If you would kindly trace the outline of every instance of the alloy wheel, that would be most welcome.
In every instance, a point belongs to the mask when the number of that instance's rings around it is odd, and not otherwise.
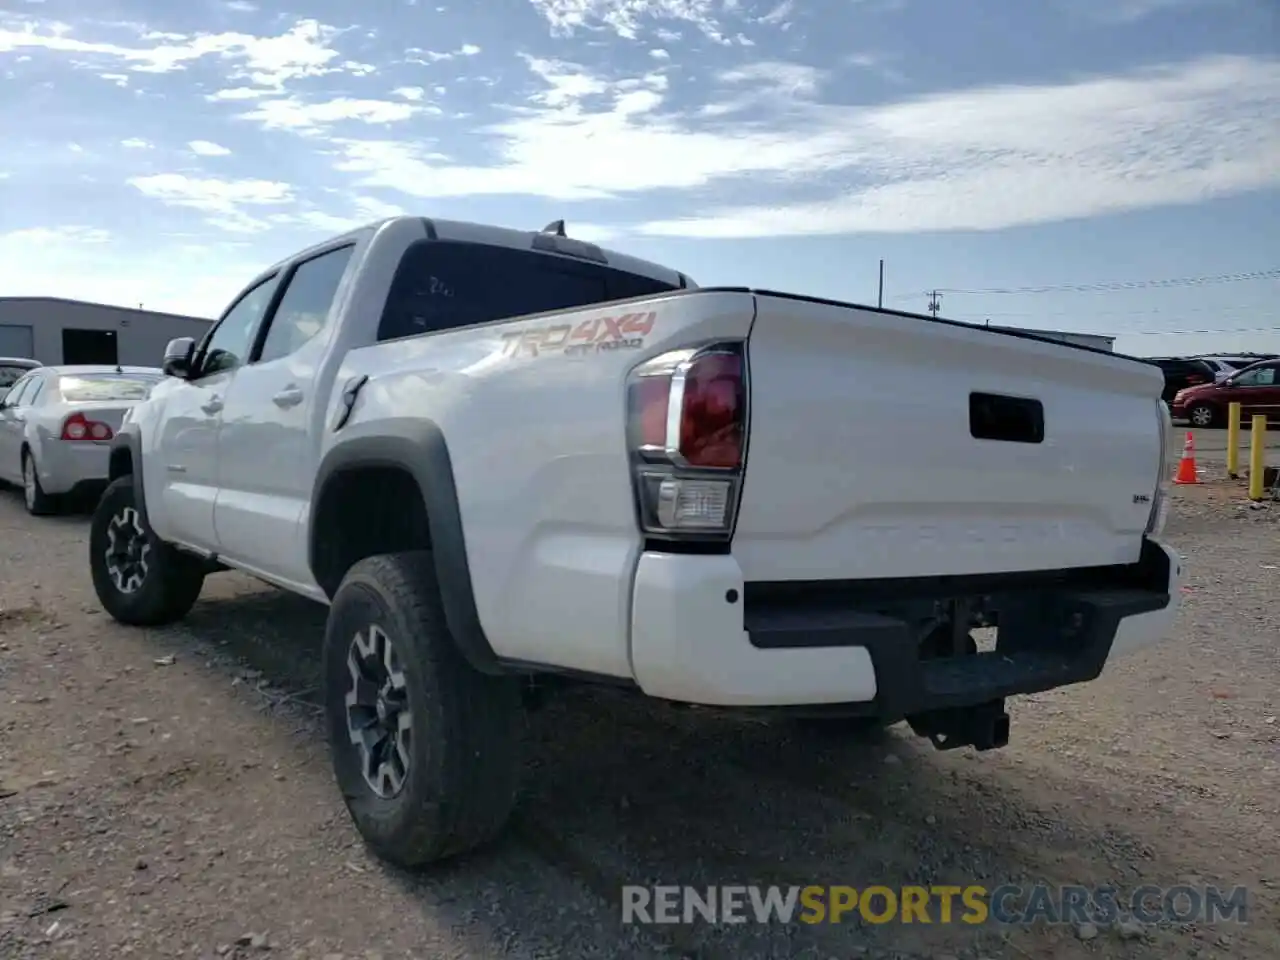
[[[371,625],[353,637],[349,645],[347,662],[350,683],[345,698],[347,724],[350,741],[357,751],[362,775],[368,787],[378,798],[391,799],[400,793],[408,776],[411,758],[412,715],[409,708],[406,681],[397,651],[387,633],[378,625]]]
[[[145,581],[149,568],[148,562],[151,546],[143,529],[138,511],[133,507],[123,507],[109,522],[106,533],[107,547],[105,554],[106,569],[115,588],[124,594],[131,594],[140,589]]]

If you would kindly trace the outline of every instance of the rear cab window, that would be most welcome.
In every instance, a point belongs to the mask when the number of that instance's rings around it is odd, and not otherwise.
[[[423,240],[408,248],[397,268],[378,331],[379,342],[538,313],[565,310],[629,298],[661,294],[680,289],[675,285],[601,264],[549,253],[458,241]]]
[[[137,401],[145,399],[159,378],[131,375],[94,374],[90,375],[63,375],[58,380],[58,392],[64,402]]]

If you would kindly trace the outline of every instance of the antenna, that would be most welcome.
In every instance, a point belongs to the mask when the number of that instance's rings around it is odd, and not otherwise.
[[[567,237],[565,230],[565,221],[562,219],[551,222],[540,231],[540,233],[549,234],[560,237]]]

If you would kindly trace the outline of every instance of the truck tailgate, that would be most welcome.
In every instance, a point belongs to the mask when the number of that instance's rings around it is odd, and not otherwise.
[[[867,579],[1045,570],[1137,562],[1163,463],[1160,400],[1162,381],[1158,370],[1125,358],[983,329],[771,294],[760,294],[748,346],[751,410],[742,498],[732,549],[748,581]]]

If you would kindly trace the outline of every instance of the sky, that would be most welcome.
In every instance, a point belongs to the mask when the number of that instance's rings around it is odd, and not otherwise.
[[[402,212],[536,229],[563,217],[569,234],[678,268],[703,285],[746,285],[876,304],[880,260],[884,259],[884,306],[923,312],[936,288],[943,317],[1117,335],[1116,349],[1145,356],[1219,350],[1280,351],[1280,4],[1273,0],[696,0],[382,0],[378,3],[223,0],[0,0],[0,295],[63,296],[215,317],[253,275],[280,258],[357,225]]]

